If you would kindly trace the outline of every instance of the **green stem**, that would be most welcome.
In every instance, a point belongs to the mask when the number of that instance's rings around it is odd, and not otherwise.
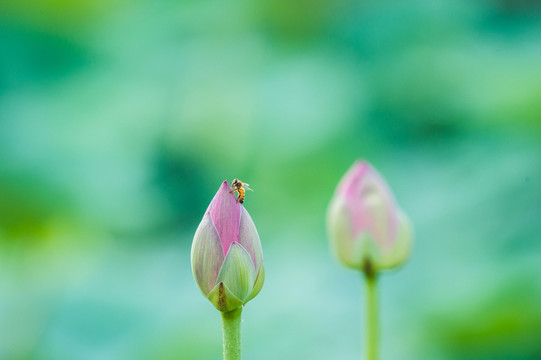
[[[241,308],[228,312],[222,313],[223,331],[223,360],[241,360],[241,316],[242,308]]]
[[[377,277],[374,271],[365,271],[366,299],[366,340],[365,344],[366,350],[366,360],[378,360],[378,347],[379,337],[378,316],[377,291]]]

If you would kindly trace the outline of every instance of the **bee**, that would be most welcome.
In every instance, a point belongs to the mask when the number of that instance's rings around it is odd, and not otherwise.
[[[253,190],[249,188],[249,184],[245,183],[244,183],[238,179],[234,179],[231,183],[231,193],[235,193],[238,192],[238,194],[237,201],[241,203],[241,205],[244,201],[245,197],[245,190],[248,190],[253,191]]]

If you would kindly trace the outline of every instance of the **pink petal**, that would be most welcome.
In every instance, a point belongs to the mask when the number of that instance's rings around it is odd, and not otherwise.
[[[233,242],[239,242],[240,207],[241,206],[236,197],[231,191],[230,187],[227,181],[224,181],[212,201],[208,210],[219,235],[225,257],[226,256],[230,247]]]
[[[224,257],[221,243],[217,232],[209,213],[205,213],[204,217],[196,231],[192,247],[192,270],[197,284],[206,297],[216,284],[216,279],[224,261]]]
[[[345,199],[345,201],[351,213],[351,221],[353,228],[353,234],[356,234],[367,226],[368,215],[363,205],[361,196],[362,196],[363,185],[372,169],[368,163],[364,161],[356,161],[346,173],[340,182],[338,188],[338,190]]]
[[[358,160],[354,163],[346,173],[340,182],[338,187],[338,191],[343,194],[347,198],[355,197],[357,188],[359,183],[366,174],[370,169],[370,166],[367,162]]]
[[[397,208],[392,193],[385,181],[377,171],[368,163],[364,161],[357,161],[348,171],[339,184],[338,190],[345,199],[346,203],[351,215],[352,230],[355,238],[361,231],[366,231],[370,233],[380,246],[389,247],[394,243],[397,233]],[[383,213],[379,212],[377,207],[374,207],[374,204],[366,201],[373,196],[377,197],[384,205]]]
[[[241,214],[239,236],[239,241],[241,245],[245,248],[251,257],[253,263],[256,271],[259,269],[262,263],[263,257],[260,239],[258,233],[252,220],[249,214],[243,206],[241,206]]]

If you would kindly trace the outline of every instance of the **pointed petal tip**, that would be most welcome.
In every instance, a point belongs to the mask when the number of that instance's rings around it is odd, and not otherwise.
[[[338,186],[339,191],[345,194],[351,195],[355,188],[355,185],[359,183],[365,177],[372,172],[372,168],[370,164],[366,160],[360,159],[355,161],[342,178]]]
[[[231,189],[227,180],[224,180],[221,184],[217,192],[217,195],[223,196],[230,192]]]
[[[360,176],[361,176],[368,171],[370,171],[372,168],[371,164],[367,161],[363,159],[359,159],[354,162],[354,163],[350,170],[351,171]]]
[[[224,180],[220,186],[218,190],[216,195],[222,197],[226,198],[229,197],[231,201],[232,200],[235,200],[235,203],[238,203],[235,195],[232,193],[231,188],[227,180]]]

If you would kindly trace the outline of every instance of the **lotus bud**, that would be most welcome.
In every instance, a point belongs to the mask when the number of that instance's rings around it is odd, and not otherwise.
[[[412,244],[411,228],[407,218],[398,207],[388,185],[375,169],[368,162],[358,161],[349,170],[341,180],[328,208],[327,219],[327,226],[331,245],[337,258],[348,267],[369,272],[392,268],[401,264],[408,258]]]
[[[240,308],[257,295],[263,286],[264,276],[263,256],[260,240],[252,219],[242,204],[238,202],[236,196],[232,193],[227,181],[224,181],[206,211],[193,239],[191,258],[193,275],[198,286],[205,297],[220,311],[227,312]]]

